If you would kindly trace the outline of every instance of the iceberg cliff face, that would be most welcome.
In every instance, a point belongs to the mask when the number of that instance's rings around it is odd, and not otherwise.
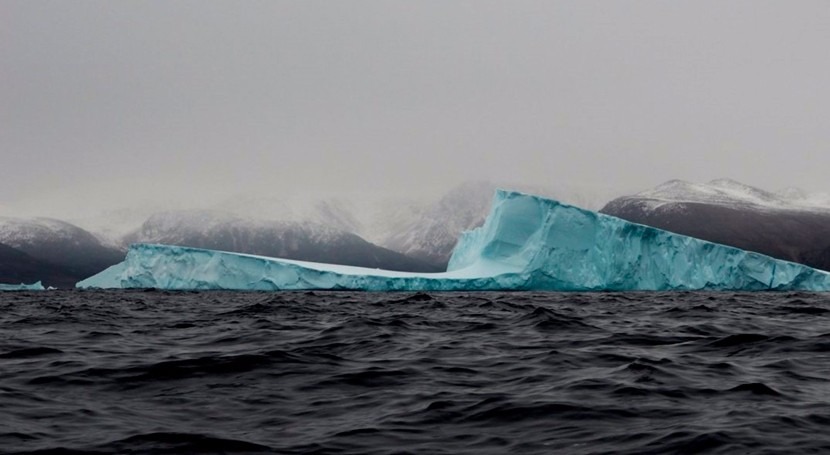
[[[616,218],[562,204],[556,201],[514,192],[497,191],[491,212],[483,226],[463,234],[452,255],[446,273],[410,273],[296,261],[183,247],[139,244],[131,247],[125,261],[79,283],[79,288],[133,288],[269,290],[340,289],[378,291],[413,290],[545,290],[568,291],[693,290],[830,290],[830,274],[801,265],[632,223]]]

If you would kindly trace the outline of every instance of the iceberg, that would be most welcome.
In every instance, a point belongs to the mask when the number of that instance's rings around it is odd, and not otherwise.
[[[41,281],[28,285],[23,283],[19,284],[0,284],[0,291],[40,291],[45,289]]]
[[[78,283],[77,288],[154,288],[172,290],[313,290],[420,291],[526,290],[572,291],[702,290],[781,291],[797,290],[830,291],[830,274],[810,267],[629,222],[548,199],[517,192],[498,190],[495,195],[490,213],[483,226],[462,234],[453,252],[446,273],[412,273],[308,262],[169,245],[133,244],[124,261]]]

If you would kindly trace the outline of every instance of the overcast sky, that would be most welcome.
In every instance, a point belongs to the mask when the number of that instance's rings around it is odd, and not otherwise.
[[[65,1],[3,0],[0,4],[0,207],[98,205],[163,198],[208,199],[235,192],[323,192],[384,191],[439,192],[464,180],[480,178],[537,185],[564,184],[638,191],[676,177],[700,182],[726,176],[771,190],[793,185],[812,191],[830,191],[830,51],[830,4],[826,1],[456,1]]]

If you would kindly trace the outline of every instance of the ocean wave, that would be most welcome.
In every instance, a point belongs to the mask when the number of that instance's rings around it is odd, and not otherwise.
[[[620,293],[568,294],[546,293],[447,293],[383,294],[343,292],[271,293],[181,293],[130,291],[22,293],[0,303],[0,453],[506,453],[819,453],[830,450],[830,423],[826,401],[830,331],[830,299],[827,295],[798,293]]]

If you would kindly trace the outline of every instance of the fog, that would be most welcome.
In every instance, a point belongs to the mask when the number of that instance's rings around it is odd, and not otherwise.
[[[704,1],[696,2],[628,1],[349,1],[5,1],[0,4],[0,214],[54,215],[146,204],[198,205],[239,194],[279,197],[299,194],[436,196],[459,183],[473,179],[626,194],[676,178],[701,182],[725,176],[770,190],[796,185],[809,191],[829,191],[830,57],[830,6],[825,2]]]

